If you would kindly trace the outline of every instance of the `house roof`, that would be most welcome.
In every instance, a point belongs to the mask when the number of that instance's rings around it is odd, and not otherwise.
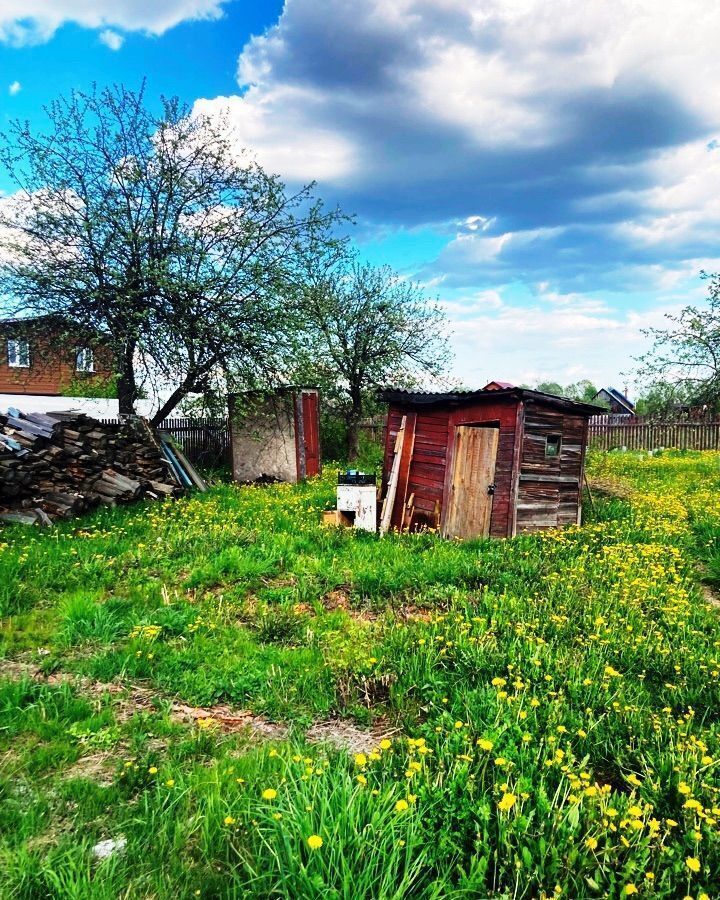
[[[614,400],[626,409],[628,413],[633,414],[635,413],[635,407],[624,394],[612,387],[600,389],[592,399],[595,399],[604,393],[612,400]]]
[[[512,383],[494,380],[484,386],[483,390],[490,390],[507,389],[515,387]]]
[[[462,390],[446,392],[413,392],[400,389],[387,388],[378,392],[378,399],[385,402],[420,407],[447,405],[455,406],[473,402],[496,402],[498,398],[506,397],[517,400],[532,400],[587,416],[593,416],[604,412],[603,408],[593,405],[525,388],[510,387],[498,389]]]

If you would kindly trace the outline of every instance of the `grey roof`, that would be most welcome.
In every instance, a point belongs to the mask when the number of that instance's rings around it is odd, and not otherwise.
[[[635,414],[635,408],[631,401],[626,396],[616,389],[612,387],[607,388],[603,388],[598,391],[593,399],[595,399],[604,393],[627,409],[630,414]]]
[[[386,388],[378,392],[378,399],[385,402],[404,404],[411,406],[458,405],[470,402],[486,401],[492,403],[503,397],[519,400],[531,400],[575,412],[582,415],[591,416],[603,413],[605,410],[601,407],[529,389],[512,387],[498,390],[460,390],[444,392],[416,392],[400,389]]]

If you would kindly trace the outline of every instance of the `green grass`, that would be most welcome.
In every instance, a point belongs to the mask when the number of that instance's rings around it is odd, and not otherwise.
[[[583,527],[504,541],[444,542],[431,534],[385,537],[320,527],[321,511],[333,502],[332,476],[303,485],[242,488],[221,484],[204,496],[110,511],[46,531],[7,528],[0,533],[0,752],[0,896],[12,898],[208,897],[358,898],[583,897],[712,897],[720,895],[720,613],[700,592],[720,585],[720,456],[706,453],[610,454],[591,459],[592,473],[633,488],[628,499],[597,499]],[[211,720],[184,724],[173,712],[173,702],[206,707],[224,704],[289,726],[287,739],[225,731]],[[396,734],[373,751],[359,754],[306,742],[308,725],[337,718]],[[94,858],[91,847],[106,838],[123,838],[125,848],[102,862]]]

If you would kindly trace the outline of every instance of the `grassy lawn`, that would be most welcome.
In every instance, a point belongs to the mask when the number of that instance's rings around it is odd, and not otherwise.
[[[625,498],[597,495],[583,527],[504,541],[444,542],[429,534],[384,538],[319,526],[321,511],[334,501],[332,476],[298,487],[218,488],[185,500],[110,511],[44,531],[6,527],[0,538],[0,898],[184,898],[188,897],[381,898],[720,897],[720,610],[712,604],[720,581],[720,454],[668,453],[659,455],[609,454],[591,459],[592,474]],[[117,843],[105,859],[92,848],[108,839]]]

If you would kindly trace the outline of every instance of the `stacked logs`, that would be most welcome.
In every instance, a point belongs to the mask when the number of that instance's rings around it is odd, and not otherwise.
[[[100,504],[113,505],[149,498],[169,497],[182,493],[182,489],[151,428],[145,421],[133,419],[120,423],[104,423],[83,414],[58,412],[25,414],[10,409],[6,415],[0,414],[0,521],[47,524],[56,519],[77,516]]]

